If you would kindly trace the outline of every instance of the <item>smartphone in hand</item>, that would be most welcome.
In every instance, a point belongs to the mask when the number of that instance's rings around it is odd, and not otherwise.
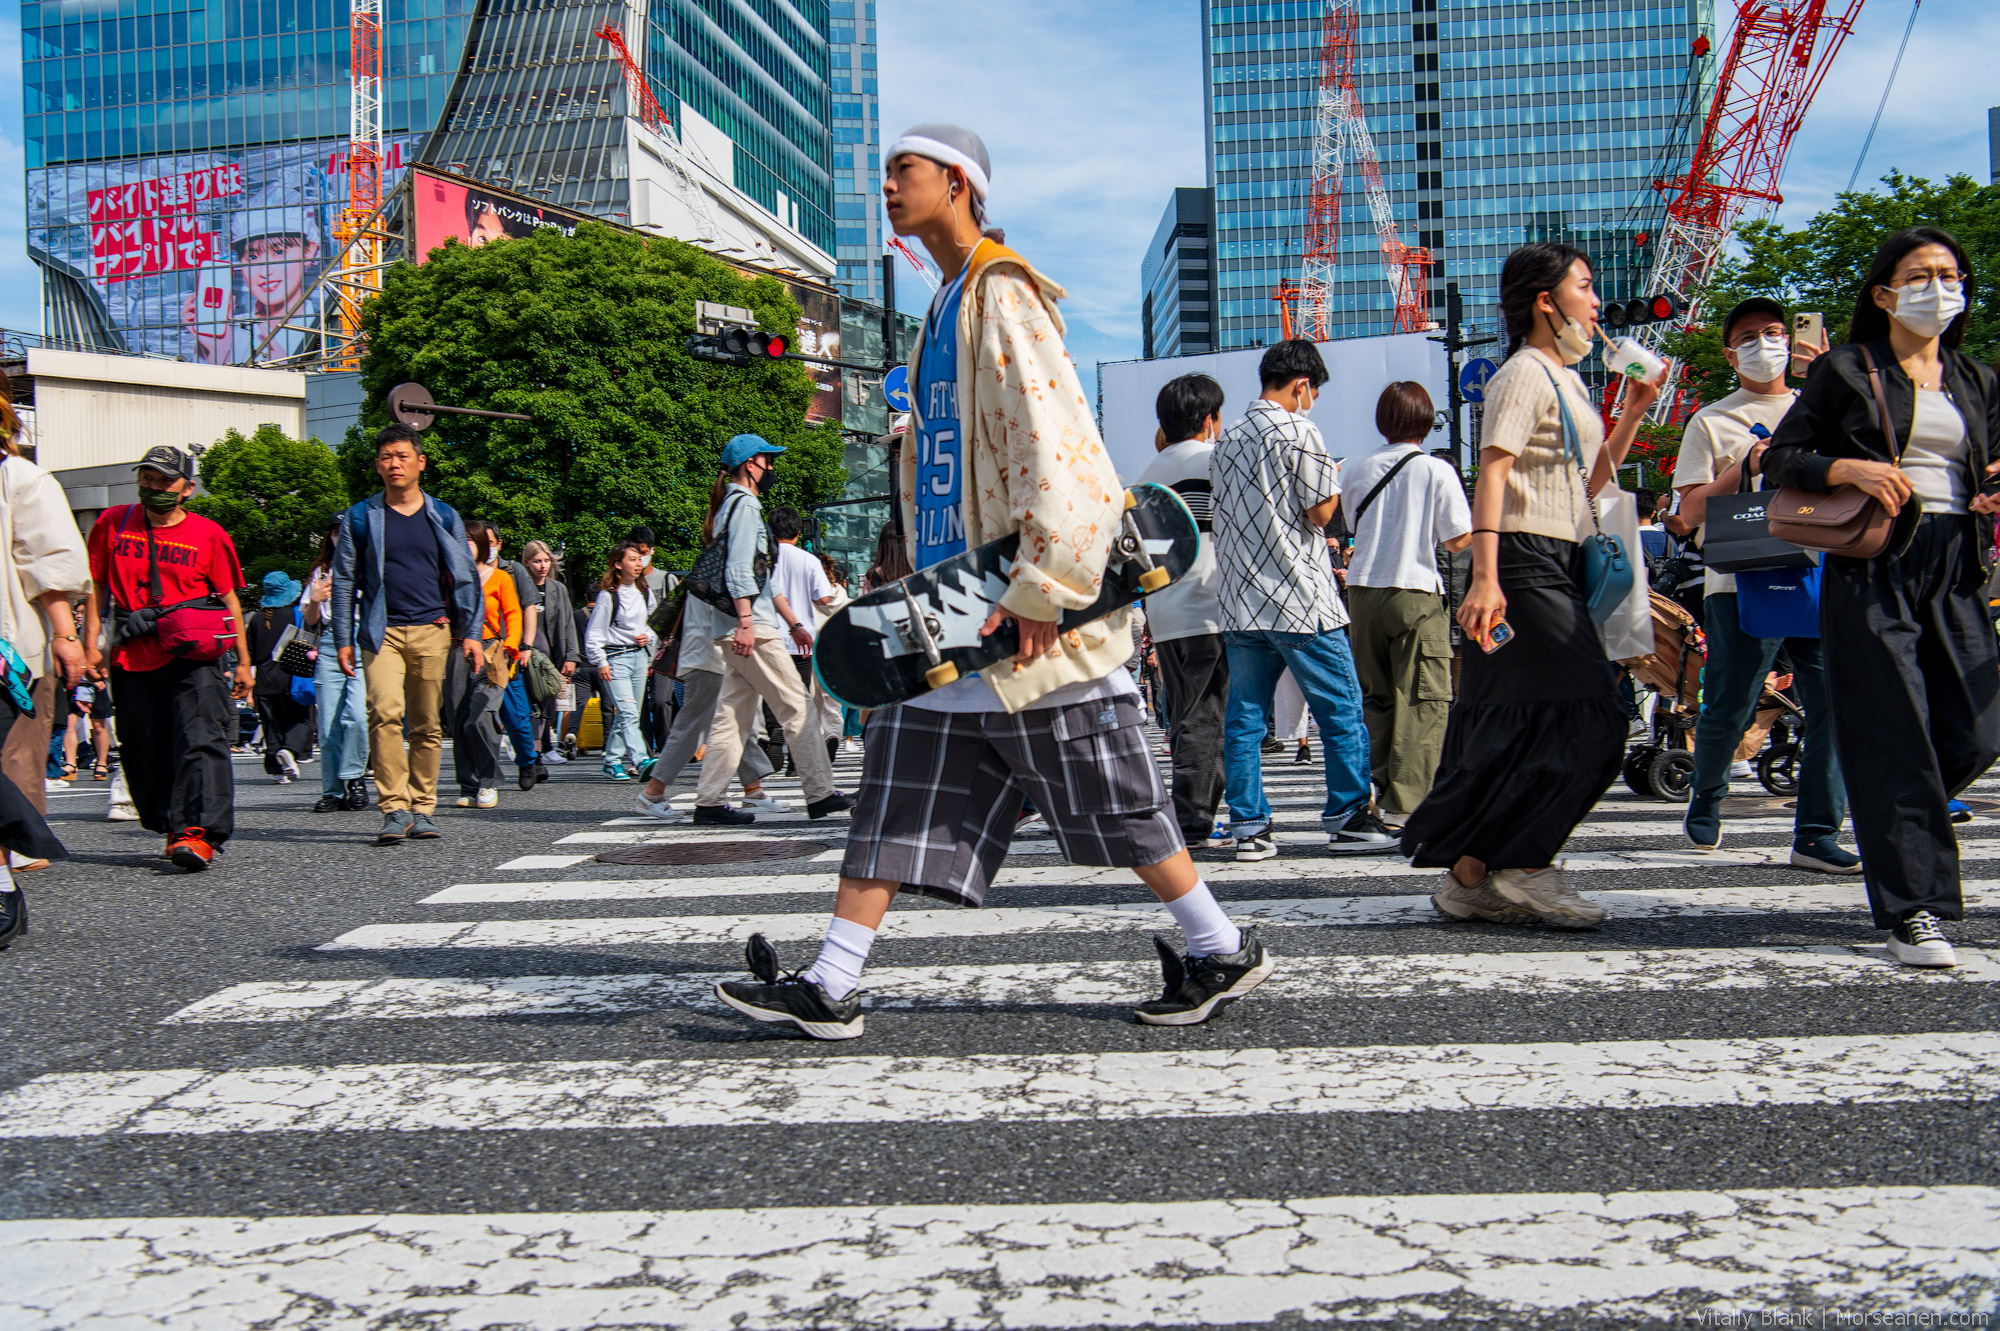
[[[1503,618],[1492,625],[1487,634],[1478,640],[1481,647],[1487,654],[1491,654],[1504,646],[1513,639],[1514,632]]]
[[[1790,371],[1794,377],[1802,377],[1809,365],[1809,359],[1802,360],[1799,353],[1802,346],[1814,352],[1823,349],[1825,342],[1823,315],[1819,313],[1797,313],[1793,315],[1792,348]]]

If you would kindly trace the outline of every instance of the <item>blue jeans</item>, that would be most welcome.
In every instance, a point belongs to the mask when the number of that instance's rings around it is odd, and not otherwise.
[[[524,768],[533,767],[539,760],[533,729],[533,708],[526,690],[524,673],[518,669],[506,688],[501,701],[500,722],[511,741],[517,765]]]
[[[359,669],[351,678],[340,669],[333,635],[327,631],[319,639],[314,678],[320,765],[323,795],[343,795],[345,781],[361,778],[367,769],[370,742],[366,705],[366,681]]]
[[[1232,834],[1240,837],[1267,831],[1272,816],[1261,778],[1262,744],[1269,727],[1276,683],[1286,667],[1290,667],[1321,733],[1327,794],[1321,817],[1328,833],[1342,828],[1353,814],[1367,806],[1371,791],[1369,742],[1363,719],[1362,695],[1346,630],[1338,629],[1315,634],[1255,630],[1224,633],[1229,681],[1223,757]]]
[[[1757,639],[1743,632],[1738,622],[1738,598],[1733,592],[1706,596],[1704,606],[1707,653],[1702,680],[1703,707],[1695,730],[1695,766],[1691,788],[1696,798],[1720,799],[1728,792],[1728,772],[1735,750],[1754,715],[1755,705],[1781,646],[1792,660],[1799,699],[1805,716],[1794,839],[1799,846],[1839,832],[1845,820],[1845,789],[1834,745],[1819,639]]]
[[[611,714],[604,719],[603,764],[609,766],[620,763],[634,770],[646,761],[648,754],[641,726],[641,717],[650,655],[641,649],[606,656],[613,677],[603,685],[602,697],[611,704]]]

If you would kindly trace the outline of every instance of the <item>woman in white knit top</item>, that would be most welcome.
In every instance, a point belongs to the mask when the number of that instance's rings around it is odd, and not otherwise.
[[[1657,385],[1627,382],[1621,420],[1608,439],[1585,386],[1572,367],[1592,350],[1599,306],[1586,256],[1565,245],[1538,241],[1513,252],[1502,269],[1501,301],[1511,339],[1509,359],[1487,385],[1479,479],[1473,502],[1474,579],[1458,616],[1468,639],[1460,693],[1447,725],[1442,762],[1430,794],[1407,821],[1402,846],[1414,863],[1448,869],[1433,903],[1451,918],[1589,929],[1608,913],[1567,888],[1555,854],[1617,776],[1629,722],[1615,693],[1615,674],[1583,599],[1583,538],[1594,530],[1582,475],[1566,449],[1562,407],[1567,408],[1593,494],[1610,482],[1658,391]],[[1488,651],[1495,626],[1504,621],[1513,637]]]

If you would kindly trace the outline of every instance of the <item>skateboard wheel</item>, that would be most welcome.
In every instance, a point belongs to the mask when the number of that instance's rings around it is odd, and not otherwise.
[[[1138,583],[1141,590],[1148,593],[1155,592],[1168,585],[1171,580],[1171,575],[1167,569],[1157,567],[1147,570],[1139,576]]]
[[[1138,501],[1135,494],[1128,488],[1124,493],[1124,500],[1123,505],[1124,509],[1129,510],[1137,506]]]
[[[947,661],[927,670],[925,676],[927,684],[933,689],[941,688],[958,680],[960,672],[954,663]]]

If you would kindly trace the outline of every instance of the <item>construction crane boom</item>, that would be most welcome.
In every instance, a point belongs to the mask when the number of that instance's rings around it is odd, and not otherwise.
[[[892,235],[887,238],[887,244],[902,255],[915,270],[930,290],[934,293],[940,289],[940,274],[899,237]]]
[[[1428,276],[1435,259],[1428,249],[1402,243],[1355,81],[1358,15],[1354,0],[1328,0],[1323,20],[1321,62],[1315,120],[1314,157],[1301,278],[1298,283],[1282,283],[1276,293],[1286,338],[1301,335],[1324,341],[1331,336],[1332,291],[1336,278],[1344,165],[1350,155],[1359,170],[1377,237],[1385,279],[1394,297],[1396,332],[1422,331],[1434,326],[1428,311]]]
[[[1783,201],[1779,186],[1790,147],[1843,42],[1851,32],[1865,0],[1815,0],[1786,4],[1765,0],[1738,0],[1736,23],[1716,81],[1715,93],[1684,173],[1675,180],[1654,182],[1654,189],[1668,196],[1667,217],[1651,274],[1650,290],[1675,295],[1686,312],[1680,325],[1650,325],[1637,330],[1638,339],[1658,349],[1670,330],[1694,326],[1702,318],[1701,297],[1732,233],[1747,212],[1766,217]],[[1678,363],[1669,361],[1668,378],[1655,409],[1656,420],[1668,421],[1678,412]],[[1706,54],[1706,39],[1697,40],[1696,58]]]
[[[608,19],[594,30],[594,35],[611,46],[624,74],[637,117],[660,138],[666,150],[663,158],[684,205],[692,216],[696,233],[691,239],[715,242],[721,240],[721,232],[700,184],[694,177],[685,159],[686,146],[681,136],[654,95],[644,71],[630,52],[621,30]]]
[[[358,370],[362,353],[361,305],[381,288],[382,236],[376,222],[381,203],[382,132],[381,111],[383,76],[380,0],[350,0],[350,141],[347,159],[348,200],[336,223],[335,238],[341,249],[336,278],[329,284],[333,344],[328,364],[339,370]]]

